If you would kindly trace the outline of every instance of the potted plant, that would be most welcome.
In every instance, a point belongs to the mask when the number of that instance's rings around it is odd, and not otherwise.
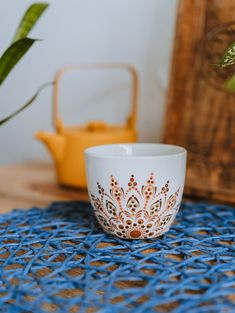
[[[28,37],[28,35],[39,19],[48,7],[48,3],[33,3],[27,10],[23,16],[16,31],[12,42],[8,48],[4,51],[0,58],[0,87],[16,65],[24,56],[34,44],[38,40]],[[8,121],[16,115],[25,109],[35,100],[42,89],[46,86],[52,83],[46,84],[40,87],[38,91],[34,95],[31,99],[21,106],[19,109],[8,116],[0,120],[0,125],[2,125]]]
[[[224,68],[230,66],[235,65],[235,42],[232,42],[226,49],[219,63],[212,65]],[[235,92],[235,74],[233,75],[227,79],[224,85],[225,90],[232,92]]]

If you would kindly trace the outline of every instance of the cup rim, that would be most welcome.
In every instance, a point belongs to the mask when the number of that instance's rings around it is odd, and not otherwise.
[[[169,144],[159,143],[125,143],[121,144],[109,144],[93,146],[88,148],[84,150],[85,156],[90,156],[98,158],[107,159],[120,159],[124,160],[131,159],[152,159],[165,158],[169,157],[171,158],[176,156],[185,155],[187,154],[187,150],[181,146]],[[169,149],[171,148],[175,149],[175,152],[161,154],[147,155],[116,155],[108,154],[107,152],[101,153],[100,149],[101,150],[107,148],[112,148],[118,147],[122,148],[135,147],[144,147],[145,145],[146,149],[148,147],[160,147],[158,148],[164,147]]]

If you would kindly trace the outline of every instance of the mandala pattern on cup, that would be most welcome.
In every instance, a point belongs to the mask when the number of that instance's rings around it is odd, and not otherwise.
[[[154,174],[151,173],[146,183],[139,188],[139,187],[134,175],[131,175],[126,190],[120,186],[117,180],[111,175],[110,180],[110,191],[107,193],[98,181],[97,185],[99,196],[97,197],[93,194],[91,194],[91,199],[95,212],[95,214],[104,231],[111,233],[121,238],[130,239],[140,239],[153,238],[159,236],[168,230],[174,219],[179,209],[180,204],[177,200],[180,188],[173,193],[169,195],[169,180],[159,191],[154,179]]]

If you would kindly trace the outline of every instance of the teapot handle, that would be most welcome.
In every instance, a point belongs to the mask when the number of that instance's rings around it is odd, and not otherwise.
[[[132,65],[126,64],[101,64],[81,64],[65,66],[58,71],[55,77],[54,91],[53,108],[53,120],[54,126],[58,133],[63,132],[64,126],[62,121],[59,116],[59,91],[60,81],[62,77],[65,73],[82,69],[123,69],[129,72],[131,76],[132,80],[132,85],[131,108],[131,112],[127,120],[127,127],[131,129],[136,130],[137,116],[138,99],[139,93],[139,79],[138,74],[136,70]]]

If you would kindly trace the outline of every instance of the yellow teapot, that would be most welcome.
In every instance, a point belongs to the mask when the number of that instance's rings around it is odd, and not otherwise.
[[[56,74],[54,88],[53,117],[54,125],[56,132],[54,133],[45,132],[41,131],[36,134],[36,138],[41,140],[45,143],[53,158],[56,170],[58,182],[63,185],[82,188],[86,188],[85,162],[84,159],[84,150],[89,147],[97,145],[116,143],[126,143],[135,142],[137,138],[136,124],[138,99],[139,82],[137,72],[132,66],[123,64],[81,64],[83,65],[68,66],[63,68]],[[127,120],[126,125],[122,126],[116,125],[109,125],[102,121],[92,121],[83,126],[65,127],[58,114],[59,86],[61,78],[65,72],[81,69],[103,69],[101,68],[122,69],[126,70],[131,74],[132,80],[132,94],[131,113]]]

